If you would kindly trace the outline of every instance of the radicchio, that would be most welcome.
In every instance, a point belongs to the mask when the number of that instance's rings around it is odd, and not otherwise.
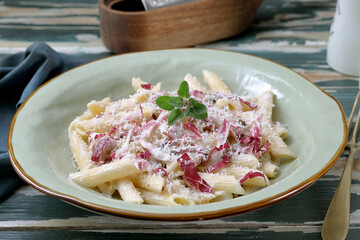
[[[144,115],[143,109],[141,105],[142,104],[139,104],[142,117],[142,121],[145,122],[146,122],[146,119]]]
[[[243,177],[239,180],[240,184],[243,184],[246,180],[257,177],[262,177],[264,180],[266,187],[267,185],[267,181],[265,176],[264,173],[251,171],[249,172]]]
[[[143,89],[150,90],[152,89],[152,85],[150,84],[142,84],[140,85]]]
[[[220,130],[220,134],[218,144],[218,146],[225,144],[229,134],[230,129],[230,125],[228,121],[225,119],[224,119],[222,127]]]
[[[150,158],[151,154],[147,148],[145,151],[146,152],[140,152],[137,156],[140,158],[148,160]]]
[[[265,144],[261,147],[259,151],[255,156],[256,157],[260,156],[262,153],[266,152],[271,144],[268,140],[267,140]]]
[[[184,177],[191,186],[192,187],[197,190],[202,191],[200,192],[214,193],[213,189],[207,184],[205,180],[201,178],[201,177],[196,170],[195,164],[188,155],[187,153],[184,153],[181,157],[177,159],[177,163],[178,162],[180,167],[184,173]]]
[[[110,156],[111,149],[112,151],[116,145],[116,141],[112,139],[112,138],[108,136],[104,136],[99,139],[99,138],[96,137],[100,135],[98,135],[94,138],[96,142],[95,143],[93,152],[91,158],[92,161],[99,163],[104,163],[106,160],[111,159]]]
[[[209,166],[206,170],[205,168],[205,172],[210,173],[216,172],[218,170],[226,166],[231,163],[231,157],[227,155],[226,155],[222,157],[222,161],[217,163],[212,166]]]
[[[202,93],[204,92],[197,90],[195,90],[191,92],[191,95],[194,96],[199,99],[203,99],[205,95],[205,93]]]
[[[210,153],[208,157],[207,161],[210,159],[212,154],[216,151],[220,151],[226,148],[230,148],[230,146],[226,143],[222,145],[221,145],[218,147],[213,148]]]
[[[161,167],[157,167],[159,168],[154,169],[154,172],[160,174],[162,176],[168,176],[169,175],[167,171]]]
[[[169,114],[168,111],[161,111],[161,112],[157,119],[156,120],[157,123],[160,124],[165,120],[167,119]]]
[[[135,160],[135,164],[137,168],[141,171],[145,170],[149,171],[151,166],[150,167],[150,163],[148,161],[151,155],[148,149],[146,149],[145,152],[139,152],[141,153],[137,154],[137,158]]]
[[[253,110],[258,109],[258,106],[254,103],[246,101],[241,98],[237,96],[234,98],[247,106],[251,109]]]
[[[163,132],[161,133],[168,137],[170,141],[174,140],[175,138],[168,132]]]
[[[118,130],[118,128],[116,127],[113,127],[111,130],[110,128],[109,135],[115,134]]]
[[[95,140],[96,139],[98,139],[103,137],[107,134],[103,133],[90,132],[86,132],[87,135],[91,138]]]
[[[255,122],[253,127],[250,131],[249,135],[246,137],[241,138],[240,143],[246,145],[245,151],[248,151],[253,153],[257,155],[254,155],[257,157],[267,150],[269,149],[267,148],[271,145],[269,141],[267,141],[261,148],[260,145],[260,141],[261,143],[260,137],[260,133],[259,127],[257,122]]]
[[[198,130],[195,125],[190,122],[190,119],[187,123],[183,123],[183,125],[184,127],[192,132],[196,135],[201,138],[201,136]]]
[[[146,137],[150,135],[152,131],[153,131],[160,125],[154,120],[152,120],[148,122],[147,121],[146,125],[143,126],[141,130],[143,132],[141,133],[142,137]]]

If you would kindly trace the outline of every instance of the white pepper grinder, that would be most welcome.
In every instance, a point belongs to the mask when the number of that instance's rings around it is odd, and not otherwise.
[[[341,73],[352,76],[359,76],[360,72],[360,0],[338,0],[330,32],[327,53],[327,62],[333,69]]]

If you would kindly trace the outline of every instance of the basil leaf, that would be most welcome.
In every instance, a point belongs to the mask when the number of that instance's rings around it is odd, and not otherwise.
[[[192,106],[195,104],[196,104],[197,101],[192,98],[191,97],[188,101],[191,107]]]
[[[191,117],[195,119],[204,119],[208,117],[208,116],[207,112],[202,113],[196,112],[194,112],[194,113]]]
[[[191,107],[187,107],[185,110],[185,116],[190,116],[191,112],[192,107],[191,109]]]
[[[181,109],[175,108],[177,109],[173,109],[169,115],[168,119],[168,123],[169,125],[173,125],[177,121],[182,118],[183,118],[184,114],[182,110],[183,109]]]
[[[195,100],[195,103],[193,107],[197,113],[203,113],[207,112],[207,109],[205,105]]]
[[[165,110],[166,110],[170,111],[174,109],[174,106],[168,103],[171,98],[170,96],[162,96],[156,99],[156,104],[161,108]]]
[[[183,101],[182,97],[173,97],[169,99],[168,103],[173,106],[176,107],[181,108],[183,105]]]
[[[179,96],[183,97],[188,98],[190,97],[189,90],[189,86],[187,82],[188,81],[183,81],[180,85],[180,86],[177,93],[178,93]]]
[[[185,115],[197,119],[203,119],[208,117],[207,110],[206,106],[203,104],[191,98],[190,97],[189,102],[190,104],[186,110]]]

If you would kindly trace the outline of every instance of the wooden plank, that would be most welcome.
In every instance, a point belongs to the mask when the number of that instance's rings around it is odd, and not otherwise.
[[[180,223],[176,224],[187,226],[190,224],[194,224],[198,227],[205,224],[206,227],[217,228],[229,227],[229,222],[236,223],[233,227],[245,226],[252,222],[257,222],[257,224],[274,225],[273,223],[285,223],[300,224],[308,222],[314,222],[321,223],[326,212],[332,196],[336,188],[342,169],[346,157],[342,157],[325,177],[301,193],[277,204],[254,212],[221,219],[221,223],[216,221],[211,226],[211,221]],[[49,196],[37,193],[37,191],[29,189],[31,187],[27,187],[20,190],[0,205],[0,214],[3,218],[0,222],[0,226],[6,228],[11,226],[11,221],[17,221],[17,228],[23,228],[36,224],[27,221],[43,221],[37,223],[42,227],[50,227],[54,224],[60,227],[62,223],[56,223],[47,220],[68,219],[71,224],[75,226],[74,221],[79,220],[81,225],[83,220],[78,219],[91,218],[98,215],[81,209],[80,209]],[[360,175],[357,167],[354,171],[354,173],[351,213],[352,217],[351,225],[360,225],[360,212],[356,210],[360,208],[360,194],[358,190],[360,189]],[[117,218],[111,217],[104,217],[104,225],[111,226],[116,229],[121,228],[123,222],[113,221]],[[163,222],[144,221],[143,225],[152,228],[163,227]],[[96,227],[99,223],[96,221],[90,221],[85,224],[96,224],[90,227]],[[290,215],[284,214],[279,214],[285,209],[293,214]],[[18,206],[20,203],[22,207],[19,210]],[[49,211],[49,209],[53,209],[58,211]],[[139,222],[134,220],[136,225]],[[78,226],[87,228],[87,226]],[[40,206],[35,208],[33,206]]]
[[[43,1],[39,0],[31,1],[8,1],[3,1],[2,7],[0,7],[0,23],[1,41],[0,46],[11,46],[8,42],[17,41],[23,41],[26,39],[27,42],[42,41],[65,42],[73,42],[84,41],[80,36],[87,35],[92,35],[96,37],[99,44],[99,29],[98,8],[96,0],[82,1],[63,1],[60,3],[57,1]]]
[[[314,233],[312,232],[306,233],[299,231],[288,233],[272,231],[264,232],[259,233],[250,229],[244,229],[236,231],[232,231],[226,232],[226,228],[224,231],[217,233],[198,233],[182,231],[181,233],[124,233],[117,231],[105,231],[101,232],[93,231],[50,231],[18,232],[0,232],[0,237],[3,239],[35,239],[39,240],[46,239],[85,239],[89,240],[96,239],[123,239],[136,240],[140,239],[145,240],[156,239],[161,240],[165,239],[180,240],[188,239],[197,240],[207,239],[212,240],[225,239],[223,240],[232,239],[239,239],[246,240],[255,238],[261,240],[275,239],[279,240],[298,239],[316,240],[321,238],[319,233]],[[358,229],[351,233],[348,239],[356,239],[356,235],[360,233]]]

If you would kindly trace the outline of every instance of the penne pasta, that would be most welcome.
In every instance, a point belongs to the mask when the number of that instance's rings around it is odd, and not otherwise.
[[[208,173],[199,173],[200,176],[216,191],[216,190],[220,190],[225,191],[231,193],[239,194],[243,195],[245,193],[243,189],[239,183],[234,176],[228,175],[206,174]]]
[[[134,174],[141,173],[136,167],[131,159],[121,159],[121,161],[117,161],[94,168],[90,169],[82,170],[82,171],[70,174],[70,179],[81,186],[93,188],[103,183],[117,179],[123,178]]]
[[[171,198],[171,194],[167,192],[163,192],[159,193],[152,192],[140,189],[140,191],[141,195],[144,200],[144,202],[150,204],[155,205],[174,206],[179,205],[179,204],[175,202],[173,198]]]
[[[80,170],[84,170],[88,169],[93,168],[93,162],[91,162],[91,152],[88,151],[88,147],[86,143],[83,139],[80,134],[75,131],[74,130],[71,134],[70,141],[70,147],[73,153],[76,163]]]
[[[295,154],[292,151],[288,146],[283,140],[282,138],[272,131],[272,129],[267,129],[266,127],[261,130],[261,134],[268,140],[270,144],[269,149],[270,153],[275,157],[284,159],[288,159],[292,160],[296,158]]]
[[[187,75],[186,73],[184,80],[188,82],[190,91],[192,91],[197,90],[202,92],[206,92],[206,91],[202,86],[196,77],[191,75],[189,72]]]
[[[132,176],[131,179],[136,187],[140,188],[157,193],[160,193],[163,189],[165,185],[165,179],[162,177],[158,175],[153,174],[143,173],[143,174]]]
[[[217,202],[231,199],[233,198],[233,194],[229,192],[225,191],[216,191],[215,194],[215,198],[211,199],[210,202]]]
[[[248,185],[260,187],[265,187],[271,184],[267,176],[260,171],[251,171],[253,172],[262,174],[260,176],[256,176],[254,177],[248,178],[242,182],[240,183],[243,185]]]
[[[262,93],[261,94],[258,99],[258,104],[260,108],[260,110],[259,110],[262,115],[263,121],[271,122],[272,121],[272,117],[273,99],[273,92],[268,90]]]
[[[274,130],[280,138],[285,139],[287,135],[287,131],[286,127],[279,122],[274,122],[273,126]]]
[[[241,103],[241,102],[233,100],[234,99],[221,99],[217,101],[216,105],[220,108],[224,109],[225,108],[229,109],[231,111],[240,111],[244,108],[243,107]]]
[[[127,178],[121,178],[123,179],[118,179],[113,181],[113,184],[114,186],[118,191],[123,201],[131,203],[135,203],[140,204],[144,202],[143,198],[140,196],[140,192],[137,190],[132,182],[132,181]]]
[[[218,92],[223,93],[230,94],[231,92],[228,87],[219,76],[218,76],[214,73],[211,72],[207,70],[203,70],[203,74],[204,78],[205,81],[213,92]]]
[[[234,165],[241,167],[245,167],[249,168],[258,169],[260,166],[261,165],[259,161],[254,155],[250,154],[241,154],[234,157],[232,157],[231,161],[233,164]]]
[[[112,182],[108,181],[109,182],[105,182],[98,185],[99,190],[103,193],[109,196],[112,196],[116,190],[113,185]]]

